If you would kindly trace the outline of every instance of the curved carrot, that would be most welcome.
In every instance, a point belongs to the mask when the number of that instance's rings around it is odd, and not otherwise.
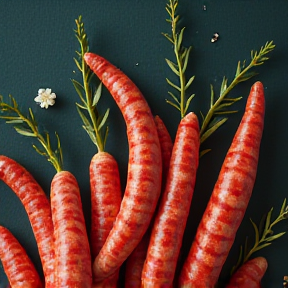
[[[199,133],[199,128],[197,116],[191,112],[182,119],[178,127],[170,162],[166,185],[160,204],[152,230],[151,237],[145,262],[142,273],[142,287],[172,287],[177,261],[179,255],[180,249],[192,198],[196,179],[196,173],[199,161],[199,148],[200,144]]]
[[[44,272],[46,288],[54,287],[54,254],[53,227],[50,204],[44,192],[38,183],[28,171],[18,163],[10,158],[0,155],[0,179],[10,187],[18,197],[22,203],[28,215],[37,244]]]
[[[93,271],[96,278],[99,281],[112,274],[118,269],[131,253],[140,241],[148,227],[154,212],[160,194],[162,166],[160,145],[154,120],[150,109],[145,99],[139,90],[131,80],[122,72],[103,58],[95,54],[85,52],[84,59],[91,69],[100,79],[110,92],[120,109],[126,122],[129,147],[129,159],[127,181],[125,192],[121,204],[120,210],[116,218],[115,223],[103,247],[93,263]]]
[[[259,288],[261,287],[260,282],[264,275],[267,269],[268,265],[267,261],[265,258],[261,257],[257,257],[255,258],[250,260],[243,264],[232,276],[226,288],[236,288],[240,287],[247,288]]]
[[[217,281],[223,265],[234,241],[236,233],[245,213],[248,203],[250,199],[256,176],[260,145],[264,123],[265,103],[263,86],[261,82],[256,82],[252,87],[247,102],[245,112],[224,161],[212,194],[197,231],[196,236],[180,275],[180,287],[213,287]]]
[[[154,221],[152,220],[149,228],[137,246],[128,258],[126,262],[125,283],[125,288],[134,288],[141,287],[141,278],[143,267],[145,261],[151,233],[151,228]],[[157,114],[154,118],[159,139],[160,143],[162,159],[162,192],[163,190],[163,186],[165,186],[171,155],[173,144],[171,137],[164,123],[160,117]]]
[[[43,288],[39,275],[34,266],[32,262],[26,253],[24,249],[18,241],[12,234],[9,230],[2,226],[0,226],[0,259],[2,263],[5,272],[11,287],[38,288]]]
[[[82,208],[80,193],[77,181],[73,175],[67,171],[60,171],[54,176],[51,183],[51,201],[52,217],[54,225],[55,251],[55,271],[56,283],[55,287],[64,288],[72,287],[91,288],[92,284],[92,275],[90,250]]]
[[[106,152],[102,152],[100,151],[94,155],[91,161],[89,170],[90,174],[91,200],[91,247],[92,259],[94,260],[99,253],[105,242],[113,226],[116,217],[120,208],[122,196],[119,171],[117,162],[112,155]],[[119,271],[117,271],[107,279],[104,280],[106,284],[102,283],[102,287],[116,287]]]

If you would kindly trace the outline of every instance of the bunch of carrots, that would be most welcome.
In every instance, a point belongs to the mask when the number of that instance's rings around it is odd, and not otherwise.
[[[244,115],[225,158],[217,181],[200,223],[189,253],[179,275],[175,275],[176,268],[184,231],[193,195],[199,158],[200,137],[198,120],[195,113],[189,112],[179,123],[174,144],[163,122],[158,116],[154,117],[146,100],[134,83],[120,70],[99,55],[86,52],[82,58],[107,88],[119,107],[126,123],[129,148],[129,159],[126,188],[123,195],[120,186],[118,166],[114,158],[106,152],[99,150],[92,159],[90,167],[92,215],[92,232],[87,234],[77,179],[69,172],[63,170],[60,161],[55,161],[56,174],[51,183],[50,202],[40,186],[29,172],[17,162],[5,156],[0,156],[0,177],[17,195],[26,209],[37,242],[45,279],[41,279],[24,249],[6,228],[0,226],[0,257],[11,287],[118,287],[119,269],[126,263],[125,287],[214,287],[233,242],[251,196],[256,175],[260,144],[263,130],[265,104],[263,84],[257,81],[252,87],[248,98]],[[264,258],[258,257],[247,262],[232,275],[230,282],[226,287],[260,287],[260,281],[266,271],[267,263]]]
[[[13,124],[18,133],[37,138],[43,148],[33,147],[54,166],[56,173],[51,183],[49,198],[31,174],[21,164],[6,156],[0,154],[0,179],[8,185],[19,198],[27,212],[36,240],[43,269],[44,279],[40,277],[24,249],[8,229],[0,225],[0,258],[11,287],[82,288],[112,288],[116,287],[135,288],[212,288],[216,287],[221,270],[232,246],[239,226],[243,218],[251,196],[256,176],[260,145],[264,124],[265,102],[263,84],[258,81],[252,85],[244,114],[227,153],[207,206],[184,264],[180,268],[179,256],[185,229],[192,202],[199,160],[203,154],[200,150],[200,143],[228,119],[223,119],[203,132],[195,112],[186,113],[193,94],[186,102],[177,100],[173,93],[169,94],[177,101],[171,104],[180,111],[182,118],[178,126],[176,136],[173,142],[164,123],[158,115],[153,115],[145,98],[134,83],[121,71],[104,58],[89,51],[83,24],[79,17],[75,32],[81,48],[75,63],[81,72],[83,83],[71,80],[80,98],[80,103],[76,103],[79,114],[84,123],[83,127],[98,150],[91,160],[89,168],[91,197],[91,229],[87,232],[77,180],[71,172],[63,170],[63,161],[60,139],[57,133],[58,146],[56,150],[52,149],[48,132],[43,137],[38,129],[37,122],[30,108],[28,118],[21,112],[15,99],[11,95],[12,105],[6,104],[0,97],[0,109],[8,123]],[[123,115],[126,125],[129,150],[127,178],[125,191],[121,190],[119,169],[115,158],[105,150],[107,131],[105,124],[110,109],[101,117],[96,109],[103,85],[107,88]],[[257,257],[246,262],[233,273],[225,288],[258,288],[268,265],[264,257]],[[227,88],[227,78],[223,79],[220,100],[214,101],[212,88],[211,107],[220,113],[223,106],[229,106],[240,98],[227,99],[225,104],[220,105],[221,101],[236,84],[252,77],[245,74],[251,67],[262,64],[268,58],[263,56],[274,48],[271,41],[258,53],[252,54],[252,63],[243,70],[239,62],[236,73],[237,80]],[[179,34],[172,30],[172,36],[163,35],[170,41],[181,56],[177,65],[166,59],[169,66],[178,76],[186,70],[190,49],[182,48],[183,29]],[[171,7],[167,9],[175,29],[178,17],[174,14],[178,1],[170,1]],[[102,81],[93,96],[90,81],[94,74]],[[182,80],[180,89],[169,80],[168,84],[184,93],[195,77],[191,77],[186,84]],[[125,270],[125,283],[120,283],[119,276]],[[213,117],[209,113],[205,128]]]

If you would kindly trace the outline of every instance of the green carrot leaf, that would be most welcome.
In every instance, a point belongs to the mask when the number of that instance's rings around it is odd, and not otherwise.
[[[166,62],[172,71],[178,76],[179,76],[179,71],[177,69],[177,65],[168,59],[164,59],[166,60]]]
[[[105,124],[109,114],[109,111],[111,110],[107,109],[99,124],[98,129],[101,130],[101,129],[104,125]]]
[[[94,108],[97,105],[100,99],[102,91],[102,83],[101,81],[97,88],[94,94],[92,105]]]

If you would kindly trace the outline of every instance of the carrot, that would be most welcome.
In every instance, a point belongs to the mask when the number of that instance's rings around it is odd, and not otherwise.
[[[28,215],[37,244],[45,278],[45,284],[46,288],[54,287],[54,252],[53,231],[53,227],[50,204],[44,192],[38,183],[28,171],[17,162],[5,156],[0,155],[0,179],[10,187],[18,197],[22,203]]]
[[[157,204],[161,188],[161,180],[162,166],[160,145],[154,120],[150,109],[144,97],[134,83],[122,72],[102,57],[92,53],[85,53],[84,58],[91,69],[100,79],[110,92],[120,109],[126,123],[129,148],[129,158],[127,180],[125,192],[121,204],[120,210],[117,216],[113,227],[103,247],[93,263],[93,271],[95,276],[98,281],[112,274],[118,269],[131,253],[140,241],[148,227]]]
[[[53,177],[51,184],[51,201],[52,217],[54,225],[55,251],[55,263],[56,287],[72,287],[91,288],[92,284],[91,257],[90,250],[82,207],[80,193],[77,181],[73,175],[67,171],[60,171]]]
[[[177,262],[188,215],[193,194],[196,177],[196,173],[199,161],[199,148],[200,144],[199,133],[199,128],[197,116],[191,112],[182,119],[178,127],[170,162],[165,190],[161,200],[159,209],[153,226],[147,254],[142,273],[142,287],[172,287]]]
[[[104,244],[108,235],[112,228],[116,217],[119,211],[122,198],[119,170],[118,169],[118,164],[112,155],[106,152],[98,152],[93,157],[90,164],[90,176],[91,198],[91,245],[92,259],[96,258]],[[108,279],[102,280],[106,283],[104,287],[116,287],[119,271],[117,271]],[[103,288],[104,283],[102,283]]]
[[[261,257],[257,257],[255,258],[250,260],[243,264],[232,276],[226,288],[236,288],[240,287],[247,288],[259,288],[261,287],[260,282],[264,275],[267,269],[268,265],[267,261],[265,258]]]
[[[126,263],[125,278],[125,288],[137,288],[141,287],[141,276],[148,248],[150,236],[150,232],[149,234],[147,230],[140,242],[128,258]]]
[[[160,143],[161,148],[162,162],[162,173],[163,185],[165,186],[166,179],[169,168],[169,167],[173,145],[173,143],[171,137],[162,119],[157,115],[154,118]]]
[[[151,230],[154,221],[152,220],[149,228],[137,246],[128,258],[126,262],[125,281],[125,288],[141,287],[141,276],[143,267],[145,260],[150,238]],[[167,172],[168,172],[171,155],[173,145],[171,137],[164,123],[160,117],[157,114],[154,118],[155,122],[160,143],[162,159],[162,191],[164,185],[165,187]]]
[[[261,82],[256,82],[252,87],[247,102],[245,112],[224,161],[212,194],[197,230],[196,235],[187,258],[182,269],[180,276],[179,286],[183,288],[192,287],[214,287],[235,238],[236,233],[245,213],[248,203],[250,199],[256,176],[260,145],[264,123],[265,103],[263,86]]]
[[[119,210],[121,201],[121,190],[120,179],[117,162],[110,153],[103,152],[99,152],[91,159],[90,170],[91,200],[92,213],[91,232],[91,244],[92,260],[96,257],[100,251],[112,227]]]
[[[34,266],[32,262],[26,253],[24,249],[18,241],[9,230],[2,226],[0,226],[0,258],[5,272],[11,287],[38,288],[43,288],[39,275]]]

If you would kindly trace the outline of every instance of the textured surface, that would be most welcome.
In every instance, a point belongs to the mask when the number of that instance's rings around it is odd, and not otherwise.
[[[173,59],[173,52],[170,45],[160,32],[171,32],[166,20],[165,1],[145,0],[71,1],[65,0],[40,2],[35,0],[23,1],[0,1],[0,94],[6,98],[10,92],[17,100],[24,113],[31,106],[39,123],[53,134],[56,130],[60,135],[64,156],[64,169],[71,171],[79,182],[87,225],[90,225],[89,164],[96,150],[86,133],[81,127],[82,123],[74,106],[78,98],[70,79],[78,76],[73,58],[78,47],[73,31],[78,14],[82,14],[90,42],[90,50],[103,56],[123,70],[137,85],[145,96],[152,109],[153,114],[158,114],[165,123],[174,139],[180,116],[176,110],[165,103],[168,87],[164,78],[173,77],[163,58]],[[250,59],[250,49],[258,49],[269,40],[274,40],[277,49],[271,55],[271,59],[257,70],[260,74],[249,81],[236,87],[230,95],[247,97],[253,82],[260,79],[265,86],[266,106],[266,119],[260,154],[258,173],[251,201],[220,279],[225,280],[232,266],[237,260],[240,244],[244,243],[246,234],[253,237],[253,229],[249,221],[249,216],[258,223],[263,215],[274,205],[276,215],[287,192],[288,152],[287,148],[288,136],[286,108],[288,104],[287,90],[288,44],[285,32],[288,27],[288,1],[253,0],[249,1],[234,0],[200,1],[180,0],[179,12],[183,15],[183,23],[187,28],[184,35],[184,44],[193,46],[187,74],[196,76],[190,92],[196,94],[190,108],[199,114],[208,110],[211,82],[218,92],[224,74],[231,80],[235,72],[238,60]],[[212,148],[212,152],[200,160],[192,206],[194,216],[189,218],[183,249],[187,252],[218,175],[223,160],[244,110],[245,100],[234,106],[240,113],[230,116],[228,122],[205,143],[205,147]],[[36,154],[31,145],[33,139],[20,136],[9,126],[0,121],[0,152],[18,161],[30,171],[48,194],[51,181],[55,173],[53,167],[42,157]],[[0,182],[0,224],[10,229],[27,251],[37,268],[42,271],[36,244],[25,211],[16,196],[4,184]],[[125,185],[128,149],[124,120],[112,97],[105,91],[100,107],[111,108],[107,149],[118,161],[123,185]],[[263,288],[278,287],[282,285],[283,276],[288,273],[284,260],[288,257],[287,240],[287,235],[258,254],[267,257],[269,267],[263,280]],[[42,110],[33,100],[39,88],[51,88],[57,95],[56,104],[47,110]],[[210,40],[214,32],[219,32],[219,40],[212,44]],[[6,281],[1,268],[0,287],[5,287]],[[287,229],[285,224],[275,229]]]

